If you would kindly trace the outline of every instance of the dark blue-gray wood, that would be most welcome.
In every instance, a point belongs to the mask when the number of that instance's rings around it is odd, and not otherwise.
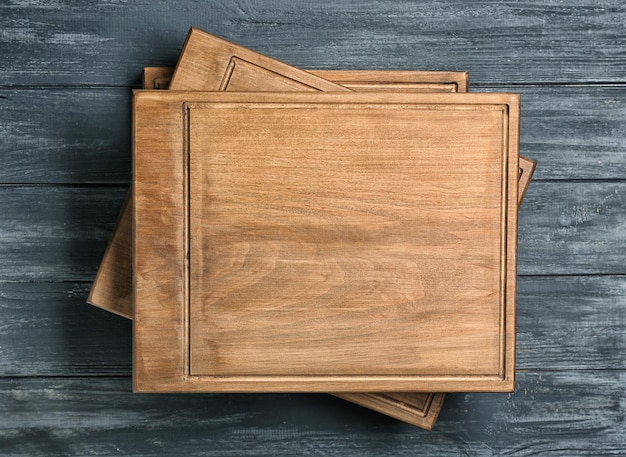
[[[567,370],[542,373],[520,373],[515,394],[449,394],[435,431],[426,432],[325,394],[201,395],[151,395],[130,393],[131,383],[128,378],[82,378],[0,379],[0,414],[7,422],[0,430],[0,454],[19,456],[81,455],[198,456],[212,455],[323,456],[328,455],[374,457],[385,455],[412,457],[416,455],[471,456],[513,455],[517,456],[562,455],[623,456],[624,447],[623,430],[626,374],[622,370],[606,372]]]
[[[70,455],[343,455],[347,456],[392,455],[626,455],[626,3],[617,0],[531,1],[355,1],[200,1],[6,1],[0,1],[0,328],[0,455],[31,456]],[[449,394],[434,432],[428,433],[327,395],[136,395],[131,393],[131,322],[85,304],[85,298],[130,182],[130,90],[139,87],[142,66],[174,64],[189,26],[196,26],[304,68],[454,69],[470,71],[470,91],[513,91],[522,93],[521,152],[540,163],[519,216],[518,375],[515,394]]]
[[[269,2],[208,0],[150,1],[10,1],[0,6],[0,85],[103,85],[126,86],[140,81],[135,68],[147,65],[162,65],[175,61],[190,25],[196,26],[300,67],[469,70],[475,83],[551,83],[624,82],[626,5],[620,0],[480,1],[450,0],[431,3],[406,0],[278,0]]]

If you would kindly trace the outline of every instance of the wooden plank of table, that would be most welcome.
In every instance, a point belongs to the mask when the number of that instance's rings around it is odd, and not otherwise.
[[[130,92],[127,88],[57,88],[0,88],[0,117],[3,123],[0,133],[3,165],[0,169],[0,182],[7,184],[85,184],[129,185],[131,177],[130,125]],[[49,109],[43,110],[36,107],[42,103]]]
[[[64,186],[10,185],[0,187],[0,231],[5,242],[0,244],[0,281],[30,281],[34,280],[51,281],[91,281],[96,271],[120,208],[128,191],[128,187],[94,186]]]
[[[358,391],[366,388],[374,390],[505,390],[512,388],[514,359],[515,244],[518,170],[518,97],[512,94],[276,94],[215,93],[148,91],[135,93],[135,359],[142,361],[135,366],[135,385],[140,390],[306,390]],[[341,213],[342,226],[345,227],[347,217],[367,232],[378,225],[358,225],[356,215],[402,221],[413,213],[400,211],[404,206],[415,208],[428,222],[418,218],[402,230],[403,224],[392,224],[383,239],[401,241],[408,226],[412,233],[420,219],[429,229],[419,236],[426,244],[410,250],[411,241],[398,252],[389,244],[390,252],[425,256],[421,261],[431,262],[440,256],[447,244],[455,265],[452,283],[464,283],[462,290],[451,285],[451,296],[444,288],[438,288],[435,314],[427,314],[435,326],[440,310],[448,328],[450,316],[460,316],[460,322],[473,322],[472,312],[460,312],[454,304],[468,300],[473,309],[481,308],[480,319],[470,326],[473,330],[463,327],[462,350],[459,335],[454,335],[454,351],[440,332],[430,333],[428,325],[422,328],[429,334],[439,338],[415,336],[416,326],[404,319],[394,321],[393,337],[375,338],[375,333],[359,326],[372,323],[383,333],[385,326],[367,318],[367,313],[382,305],[398,310],[397,316],[405,316],[411,307],[400,313],[406,300],[413,304],[425,284],[434,281],[429,275],[437,271],[437,285],[447,277],[442,269],[421,269],[427,276],[415,287],[417,275],[408,273],[413,262],[395,255],[385,256],[382,250],[378,263],[360,265],[357,255],[341,255],[340,258],[355,261],[360,266],[353,270],[348,263],[338,271],[358,273],[354,278],[347,273],[347,286],[333,285],[334,269],[322,276],[331,280],[297,286],[294,290],[309,291],[292,304],[293,280],[297,279],[298,268],[273,268],[268,273],[278,277],[271,281],[252,282],[254,293],[245,292],[247,299],[237,301],[239,308],[223,307],[223,300],[238,296],[239,292],[227,288],[233,277],[243,274],[234,284],[247,284],[256,269],[236,269],[220,284],[221,266],[238,265],[239,244],[231,245],[228,236],[221,242],[205,244],[204,236],[221,233],[221,223],[237,231],[255,221],[266,228],[258,232],[274,236],[281,232],[280,218],[266,218],[266,214],[286,215],[296,211],[295,217],[318,231],[315,221],[327,218],[332,229],[334,220]],[[252,180],[235,193],[245,203],[259,191],[265,195],[261,206],[253,205],[240,212],[233,196],[233,183],[246,184],[242,173],[253,160],[254,169],[294,159],[292,142],[297,140],[302,163],[288,168],[299,173],[301,184],[288,179],[296,194],[289,193],[289,211],[281,213],[282,184],[272,189],[257,183],[258,178],[282,183],[285,178],[271,178],[284,169],[280,166],[248,175]],[[374,159],[385,191],[372,186],[371,171],[358,168],[371,162],[355,160],[359,155],[380,150],[366,146],[373,131],[388,140],[398,128],[403,133],[391,155],[393,166],[384,165],[395,142],[385,144],[384,153]],[[328,243],[312,246],[335,246],[330,251],[289,251],[296,234],[311,232],[288,232],[283,244],[286,262],[304,260],[307,265],[334,266],[328,254],[337,248],[333,242],[336,231],[328,232]],[[450,216],[470,210],[473,216],[463,217],[461,240],[473,239],[471,233],[481,239],[472,251],[473,242],[465,241],[461,256],[445,241],[445,233],[452,229],[447,224],[440,240],[431,229],[436,222],[456,224],[458,221]],[[187,300],[180,294],[179,284],[184,284],[184,252],[190,244],[194,252],[211,252],[213,259],[219,259],[208,271],[203,265],[204,255],[191,256],[189,293],[194,296],[188,318],[180,307]],[[184,181],[181,163],[173,163],[183,158],[183,131],[195,132],[187,141],[190,143],[189,195],[191,195],[190,225],[185,224],[185,204],[174,194]],[[369,196],[344,208],[343,204],[316,218],[320,208],[327,208],[337,197],[326,196],[326,188],[339,192],[346,186],[357,192],[367,182]],[[254,144],[266,144],[259,149],[260,155],[272,149],[278,155],[270,162],[241,155],[239,166],[218,151],[230,150],[229,141],[251,145],[237,151],[245,151]],[[378,272],[381,265],[398,269],[391,277],[395,280],[382,283],[378,294],[355,294],[355,291],[372,284],[362,280],[372,268]],[[335,156],[348,170],[335,167],[323,168],[339,175],[324,173],[322,181],[310,174],[331,157],[323,161],[309,153],[312,147],[321,153],[331,150],[343,152]],[[212,314],[224,324],[214,336],[203,336],[207,328],[204,321],[205,312],[196,307],[216,302],[221,312]],[[245,117],[246,131],[268,130],[277,143],[249,142],[257,136],[241,138],[235,118]],[[229,340],[234,331],[226,331],[235,321],[245,329],[247,347],[253,349],[254,355]],[[491,274],[468,276],[459,282],[463,272],[477,271],[476,268],[462,268],[463,259],[485,258],[480,262]],[[250,248],[261,263],[273,258],[271,246],[260,238]],[[448,170],[440,162],[450,155],[451,149],[463,151],[464,168]],[[398,204],[371,212],[377,197],[388,191],[399,198]],[[282,117],[289,116],[291,120],[304,115],[298,124],[304,133],[279,134],[278,126],[289,125]],[[355,308],[353,314],[320,305],[328,301],[323,297],[334,287],[333,295],[342,305]],[[298,328],[335,329],[321,340],[309,337],[303,339]],[[301,206],[299,189],[305,184],[307,198],[322,199],[313,205],[311,215]],[[440,179],[448,177],[454,184],[445,191],[456,196],[440,201]],[[402,169],[422,184],[409,190],[397,172]],[[333,116],[340,116],[344,127],[360,132],[347,137],[332,129],[339,127]],[[219,348],[219,363],[204,348],[205,338],[211,338],[211,347]],[[182,128],[181,107],[184,105],[190,110],[187,119],[193,119],[187,130]],[[437,211],[427,214],[416,209],[435,198]],[[359,360],[370,360],[374,364],[353,364],[355,350],[363,355]],[[420,153],[419,167],[412,167],[410,153]],[[395,342],[396,353],[389,357],[390,351],[381,341]],[[265,284],[282,284],[280,291],[265,291]],[[308,357],[321,357],[325,363],[302,363]],[[205,128],[212,125],[211,142],[204,141]],[[362,251],[369,244],[341,244]],[[411,338],[395,326],[410,325]],[[430,245],[440,253],[434,257],[425,253]],[[472,359],[473,349],[480,347],[480,359]],[[377,121],[376,130],[368,127],[364,120]],[[181,240],[176,233],[190,233],[188,241]],[[253,313],[256,322],[268,321],[259,327],[249,321]],[[179,349],[191,344],[190,356]],[[436,215],[450,205],[446,217]],[[164,211],[171,216],[165,220],[157,215]],[[387,285],[393,283],[391,296],[385,292]],[[303,328],[296,325],[302,318],[308,322]],[[269,335],[284,335],[279,343]],[[377,234],[375,246],[385,245]],[[238,315],[229,321],[229,308]],[[202,204],[207,198],[219,206]],[[350,180],[341,180],[342,172],[351,177]],[[212,173],[219,161],[220,174]],[[320,313],[314,316],[305,311],[313,309]],[[415,362],[409,354],[421,353]],[[209,289],[201,284],[205,281],[212,282]],[[470,283],[471,297],[464,295]],[[311,303],[313,306],[296,306],[296,303]],[[432,180],[437,180],[436,199]],[[397,159],[406,157],[399,169]],[[489,264],[502,266],[490,271]],[[219,216],[204,213],[218,210]],[[479,225],[473,230],[469,219]],[[355,320],[353,327],[343,320]],[[435,241],[427,242],[428,236],[435,236]],[[320,139],[330,142],[320,147]],[[510,240],[502,247],[502,237]],[[396,295],[404,290],[411,295]],[[485,319],[488,311],[494,320]],[[283,158],[283,150],[292,151]],[[189,318],[190,333],[185,330]],[[281,363],[276,365],[279,350]],[[471,197],[481,195],[470,204]],[[371,301],[371,297],[380,296],[379,300]],[[326,339],[336,340],[332,345]]]
[[[625,400],[626,371],[622,370],[569,370],[519,374],[519,387],[513,394],[450,394],[436,430],[426,432],[327,395],[312,394],[132,395],[130,378],[112,377],[6,378],[0,379],[0,445],[4,454],[20,457],[46,457],[52,455],[88,455],[94,453],[111,456],[125,452],[141,456],[205,456],[208,450],[216,457],[260,453],[276,456],[335,454],[350,457],[380,456],[382,452],[401,457],[412,457],[418,452],[427,455],[542,455],[577,456],[626,454],[622,405]]]
[[[499,0],[497,4],[473,2],[342,2],[319,0],[315,4],[276,0],[271,3],[251,2],[239,5],[213,1],[208,4],[190,0],[177,3],[155,0],[147,11],[144,3],[86,2],[69,6],[61,3],[41,6],[26,2],[13,2],[2,6],[0,47],[11,51],[0,54],[0,86],[125,86],[138,85],[138,69],[146,65],[170,65],[176,61],[190,23],[301,68],[456,69],[469,70],[476,84],[566,84],[604,82],[611,84],[624,81],[625,66],[623,25],[626,21],[626,8],[619,0],[578,0],[562,5],[537,1],[522,4],[513,0]]]

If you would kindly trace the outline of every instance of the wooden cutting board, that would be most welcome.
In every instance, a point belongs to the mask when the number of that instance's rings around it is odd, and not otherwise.
[[[466,91],[468,78],[465,72],[359,71],[328,70],[320,71],[309,70],[318,76],[340,82],[345,86],[356,90],[431,91]],[[89,297],[101,302],[106,310],[106,303],[121,303],[120,297],[129,297],[130,293],[121,293],[125,290],[130,291],[130,284],[126,287],[118,281],[112,281],[122,270],[130,272],[130,254],[125,254],[129,268],[121,268],[119,248],[129,253],[130,247],[130,224],[124,224],[126,216],[120,218],[120,230],[116,229]],[[369,406],[383,412],[404,420],[402,416],[409,411],[415,425],[430,428],[436,417],[433,410],[438,412],[441,403],[437,398],[433,401],[426,401],[426,394],[412,393],[413,401],[397,398],[397,394],[382,395],[375,401],[364,395],[362,401],[372,402]],[[160,68],[146,70],[146,87],[166,88],[172,73]],[[128,314],[131,310],[130,300],[126,299]],[[117,258],[117,263],[113,265],[106,260]],[[125,213],[130,213],[129,207],[125,206]],[[123,239],[128,239],[128,243],[122,243]],[[97,300],[105,296],[108,300]],[[376,399],[378,393],[371,396]],[[122,230],[127,225],[128,231]],[[109,271],[117,274],[106,274]],[[442,397],[444,394],[435,394]]]
[[[135,388],[139,391],[510,391],[514,386],[514,322],[519,120],[518,96],[507,94],[240,94],[157,92],[137,92],[134,105],[135,273]]]
[[[130,297],[131,283],[131,209],[130,198],[123,208],[123,212],[104,257],[90,295],[90,302],[107,310],[132,318],[132,305]],[[467,91],[468,83],[468,72],[388,71],[380,71],[308,70],[309,72],[357,90],[431,91],[436,92]],[[446,394],[431,394],[419,392],[410,393],[366,394],[357,393],[336,395],[425,429],[432,429]],[[173,68],[157,67],[144,68],[144,88],[167,89],[173,72]],[[525,170],[523,176],[530,178],[532,173],[525,172],[534,163],[520,156],[520,168]],[[524,182],[524,186],[528,186],[529,179]]]

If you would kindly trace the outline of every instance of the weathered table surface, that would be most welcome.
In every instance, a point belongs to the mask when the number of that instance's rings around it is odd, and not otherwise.
[[[626,57],[626,6],[621,1],[499,2],[316,2],[133,2],[97,0],[93,2],[2,1],[0,11],[0,323],[0,455],[58,455],[374,455],[626,455]],[[513,91],[522,93],[521,153],[540,162],[520,213],[519,238],[517,389],[514,394],[449,394],[434,431],[426,432],[324,394],[207,395],[140,395],[131,393],[131,322],[85,304],[86,296],[130,182],[130,88],[139,87],[142,66],[172,65],[192,24],[302,68],[346,68],[470,70],[470,91]]]

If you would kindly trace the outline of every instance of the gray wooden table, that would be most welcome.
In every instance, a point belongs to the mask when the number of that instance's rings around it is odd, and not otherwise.
[[[617,0],[439,2],[321,0],[225,1],[1,0],[0,15],[0,455],[32,456],[65,455],[332,455],[626,455],[626,4]],[[131,322],[86,305],[85,299],[130,182],[130,89],[139,87],[141,67],[174,64],[188,29],[193,25],[304,68],[470,70],[471,91],[513,91],[522,93],[521,152],[540,163],[520,214],[519,237],[518,354],[517,391],[513,394],[449,394],[434,432],[420,430],[327,395],[140,395],[131,393]]]

